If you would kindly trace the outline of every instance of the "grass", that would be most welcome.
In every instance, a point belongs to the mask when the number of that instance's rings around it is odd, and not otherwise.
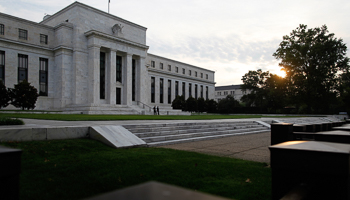
[[[271,170],[263,163],[213,156],[190,152],[159,148],[146,148],[114,149],[90,139],[77,139],[73,140],[64,140],[0,143],[0,144],[23,150],[20,181],[20,199],[33,199],[37,200],[44,199],[78,199],[90,197],[103,193],[153,180],[224,197],[240,200],[261,199],[266,200],[271,198]]]
[[[36,119],[51,120],[74,121],[92,121],[123,120],[198,120],[221,119],[229,119],[250,118],[261,118],[263,115],[193,115],[189,116],[177,115],[96,115],[74,114],[49,114],[15,113],[0,113],[0,117],[6,117],[25,118]]]
[[[180,115],[97,115],[75,114],[47,114],[25,113],[0,113],[0,117],[25,118],[34,119],[51,120],[74,121],[97,121],[120,120],[199,120],[222,119],[239,119],[250,118],[273,117],[306,117],[304,116],[276,116],[252,115],[225,115],[211,114],[199,115],[197,114],[188,116]]]

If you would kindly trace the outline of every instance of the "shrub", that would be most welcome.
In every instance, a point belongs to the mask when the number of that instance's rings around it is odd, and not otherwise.
[[[6,117],[0,117],[0,125],[23,125],[24,123],[22,120],[18,119],[14,119]]]

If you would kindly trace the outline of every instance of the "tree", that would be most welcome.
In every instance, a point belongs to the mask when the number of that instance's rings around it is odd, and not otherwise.
[[[249,107],[253,106],[256,107],[261,107],[265,106],[266,102],[265,100],[266,98],[266,93],[265,89],[266,81],[270,74],[268,71],[264,72],[260,69],[259,69],[255,71],[250,71],[243,76],[241,80],[243,81],[243,85],[241,87],[242,91],[246,92],[248,89],[249,93],[244,95],[241,100],[242,101]]]
[[[178,96],[180,95],[176,96],[172,103],[172,108],[175,109],[180,109],[184,110],[183,106],[185,103],[185,98],[182,96]]]
[[[0,81],[0,109],[5,107],[8,106],[9,102],[11,99],[10,94],[8,90],[5,85],[4,85],[2,81]]]
[[[12,101],[11,104],[18,108],[22,108],[22,110],[27,109],[27,110],[36,108],[35,107],[35,104],[39,95],[36,88],[32,86],[25,80],[24,80],[16,85],[15,84],[15,88],[10,90],[11,92]]]
[[[198,98],[197,100],[197,104],[198,110],[196,111],[201,112],[205,112],[207,111],[207,107],[206,102],[204,99],[205,98]]]
[[[207,99],[206,102],[207,108],[207,112],[210,113],[216,113],[217,111],[217,104],[218,104],[215,100],[211,99],[212,100]]]
[[[282,60],[279,64],[286,72],[286,78],[288,82],[288,90],[291,92],[292,98],[297,105],[306,104],[308,112],[327,112],[329,105],[335,101],[337,94],[338,96],[337,85],[341,74],[349,69],[349,58],[346,57],[347,48],[342,39],[337,39],[333,33],[328,33],[327,26],[325,25],[308,30],[306,25],[302,24],[290,33],[290,35],[283,36],[283,40],[279,45],[279,47],[273,55],[277,59]]]
[[[186,100],[186,105],[187,109],[185,110],[192,112],[196,112],[197,110],[197,100],[191,96]]]
[[[240,103],[236,100],[235,100],[233,96],[229,95],[225,98],[220,100],[218,104],[218,112],[221,113],[235,113],[235,108],[240,107]]]

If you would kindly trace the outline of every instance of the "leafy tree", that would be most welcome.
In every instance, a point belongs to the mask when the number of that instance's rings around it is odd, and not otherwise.
[[[268,111],[274,113],[282,112],[282,110],[288,103],[288,95],[286,79],[274,74],[270,74],[270,75],[271,76],[266,79],[264,88],[266,91],[266,98]]]
[[[182,96],[178,96],[180,95],[176,96],[172,103],[172,108],[175,109],[183,109],[183,107],[185,103],[185,98]]]
[[[220,100],[218,104],[218,112],[221,113],[235,113],[235,108],[240,107],[240,103],[236,100],[235,100],[233,96],[229,95],[225,98]]]
[[[11,93],[12,100],[11,104],[18,108],[22,108],[22,110],[27,109],[27,110],[36,108],[35,107],[35,104],[39,95],[38,94],[37,89],[25,80],[23,80],[23,81],[17,84],[14,89],[10,89]]]
[[[198,98],[197,100],[197,104],[198,110],[196,111],[201,112],[205,112],[207,111],[207,107],[206,102],[204,99],[205,98]]]
[[[197,110],[197,100],[191,96],[186,100],[186,107],[187,109],[185,110],[192,112],[196,112]]]
[[[207,108],[207,112],[210,113],[216,113],[217,111],[217,107],[218,103],[214,100],[213,99],[209,100],[207,98],[206,102]]]
[[[306,104],[308,112],[327,112],[329,105],[335,101],[338,92],[337,87],[339,82],[340,74],[349,70],[349,58],[346,57],[347,48],[342,39],[336,38],[333,33],[328,33],[327,26],[325,25],[308,30],[306,25],[301,24],[288,35],[284,36],[282,41],[273,56],[282,61],[278,64],[286,71],[286,78],[288,81],[288,89],[294,102],[298,105]]]
[[[8,90],[5,85],[4,85],[2,81],[0,81],[0,109],[5,107],[8,106],[9,102],[11,99],[10,94]]]
[[[270,74],[268,71],[264,72],[260,69],[259,69],[255,71],[250,71],[243,76],[241,80],[243,81],[243,86],[242,84],[241,89],[244,91],[249,91],[248,94],[244,95],[243,96],[241,100],[242,101],[249,107],[253,106],[256,107],[261,107],[266,105],[266,100],[265,102],[266,96],[266,92],[265,88],[267,77],[268,79]]]

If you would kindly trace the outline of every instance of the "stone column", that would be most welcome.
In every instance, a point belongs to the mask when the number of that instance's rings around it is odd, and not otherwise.
[[[100,88],[99,89],[100,79],[100,46],[93,45],[88,47],[88,69],[89,79],[88,84],[89,82],[88,93],[88,103],[94,104],[98,104],[99,102],[100,96],[99,92]]]
[[[123,90],[124,95],[123,95],[124,100],[124,104],[131,106],[132,104],[132,54],[127,53],[129,54],[126,55],[126,61],[124,65],[125,66],[124,68],[125,76],[125,81],[123,81],[124,85],[124,92]]]
[[[138,81],[137,90],[138,94],[137,95],[138,99],[136,99],[140,101],[143,103],[148,104],[148,98],[146,97],[150,96],[150,89],[149,80],[147,80],[149,76],[148,75],[146,67],[146,57],[140,57],[139,60],[138,64],[138,68],[137,73],[139,78]]]
[[[113,105],[117,104],[116,103],[116,85],[115,87],[116,79],[116,50],[112,50],[112,48],[109,54],[108,53],[107,60],[108,58],[107,64],[106,85],[107,91],[106,95],[107,103]]]
[[[171,82],[172,86],[171,84],[171,94],[172,92],[171,96],[172,100],[171,98],[171,102],[176,98],[175,93],[175,82],[177,81],[173,80]]]

